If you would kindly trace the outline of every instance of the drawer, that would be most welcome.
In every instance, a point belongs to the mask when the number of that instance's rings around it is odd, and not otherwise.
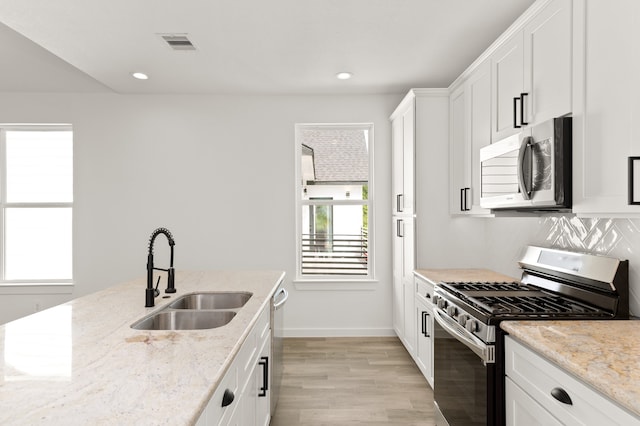
[[[416,295],[418,296],[429,304],[432,304],[433,295],[434,291],[434,285],[431,283],[416,277],[415,278],[415,287]]]
[[[622,425],[620,426],[640,425],[640,419],[636,418],[624,409],[591,387],[510,337],[505,337],[505,373],[510,379],[561,422],[565,424]],[[550,394],[555,389],[563,389],[571,399],[572,405],[562,403]]]

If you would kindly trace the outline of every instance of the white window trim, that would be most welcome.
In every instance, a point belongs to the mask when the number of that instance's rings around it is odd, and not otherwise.
[[[3,226],[0,230],[0,294],[69,294],[73,292],[74,283],[73,246],[71,264],[72,275],[71,279],[45,279],[11,280],[4,280],[5,262],[5,243],[4,236],[5,208],[72,208],[72,242],[73,240],[73,202],[19,203],[12,203],[6,202],[6,184],[7,180],[6,157],[6,131],[73,131],[71,124],[0,124],[0,226]]]
[[[305,290],[375,290],[377,282],[375,271],[375,215],[374,208],[375,204],[374,195],[374,150],[375,140],[373,123],[296,123],[294,143],[295,147],[295,216],[295,244],[296,266],[294,284],[296,289]],[[302,190],[301,185],[302,175],[300,158],[302,154],[301,145],[298,143],[301,129],[328,129],[326,128],[359,129],[367,129],[369,138],[369,167],[367,204],[368,208],[368,274],[360,276],[337,275],[312,277],[301,274],[302,269],[300,253],[302,249],[301,244],[302,220],[301,215],[302,205],[322,204],[322,201],[307,200],[303,202],[300,195]],[[362,201],[344,200],[335,200],[330,203],[336,205],[363,205]]]

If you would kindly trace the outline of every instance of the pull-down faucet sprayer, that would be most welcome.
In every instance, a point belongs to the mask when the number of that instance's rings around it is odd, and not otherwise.
[[[175,273],[173,265],[174,253],[174,247],[175,243],[172,234],[165,228],[157,228],[151,235],[148,248],[147,273],[147,285],[145,295],[145,307],[153,307],[155,297],[159,295],[159,291],[157,289],[157,284],[154,289],[153,282],[153,270],[167,271],[168,277],[167,287],[164,293],[175,293]],[[170,248],[170,265],[168,269],[156,268],[154,267],[153,254],[153,249],[155,238],[160,234],[164,234],[168,241]]]

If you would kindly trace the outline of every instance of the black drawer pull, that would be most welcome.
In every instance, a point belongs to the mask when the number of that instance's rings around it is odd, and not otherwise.
[[[225,407],[229,405],[233,402],[235,397],[233,392],[229,389],[225,389],[222,400],[222,407]]]
[[[551,395],[557,400],[563,403],[568,405],[572,405],[572,401],[570,397],[566,391],[564,389],[556,387],[557,388],[552,389],[551,391]]]

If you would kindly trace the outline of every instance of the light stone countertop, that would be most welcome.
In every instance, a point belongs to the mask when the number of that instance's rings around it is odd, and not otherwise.
[[[640,321],[634,320],[546,321],[503,321],[500,327],[516,339],[596,389],[636,415],[640,417]]]
[[[144,308],[146,277],[115,286],[0,326],[0,373],[0,424],[5,425],[74,425],[183,425],[195,423],[261,312],[267,305],[284,276],[282,271],[218,271],[196,272],[176,271],[176,293],[170,299],[156,298],[156,307]],[[254,294],[228,325],[216,329],[180,331],[141,331],[130,328],[131,324],[185,294],[200,291],[248,291]],[[164,279],[160,287],[167,285]]]
[[[520,281],[518,279],[511,277],[486,269],[420,269],[413,272],[422,278],[432,282],[434,284],[441,281],[450,282],[507,282]]]

